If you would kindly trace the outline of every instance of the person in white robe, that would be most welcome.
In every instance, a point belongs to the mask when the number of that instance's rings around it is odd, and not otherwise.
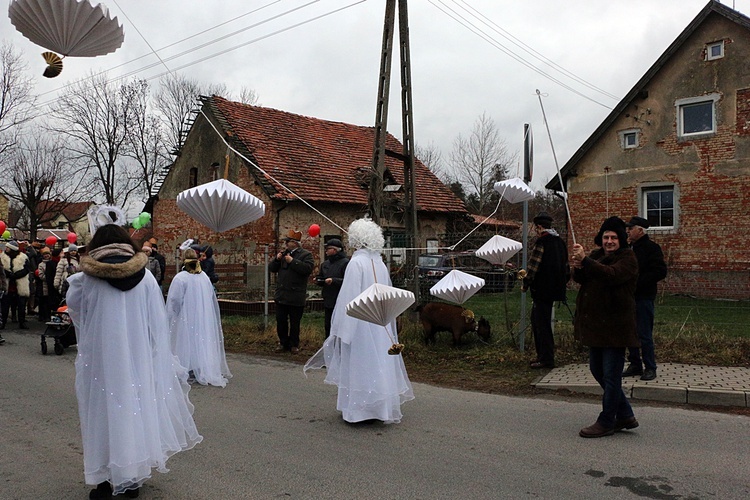
[[[407,374],[401,354],[392,355],[388,353],[390,347],[398,341],[395,321],[385,327],[346,315],[346,305],[375,282],[391,286],[390,275],[380,253],[384,245],[382,229],[370,219],[359,219],[351,224],[348,230],[349,247],[356,249],[347,267],[332,318],[331,334],[326,340],[322,348],[306,363],[304,370],[327,367],[325,383],[338,386],[337,408],[346,422],[353,423],[379,420],[387,424],[400,422],[402,417],[401,404],[414,398],[413,390]]]
[[[146,271],[147,257],[137,247],[125,229],[115,224],[107,224],[97,229],[88,247],[88,255],[81,259],[81,271],[68,278],[67,306],[78,336],[75,382],[82,436],[85,483],[98,486],[90,492],[89,498],[110,498],[111,494],[135,498],[145,480],[151,478],[152,470],[167,473],[166,462],[170,456],[193,447],[202,441],[192,416],[194,408],[188,397],[187,371],[172,353],[169,341],[169,328],[162,294],[154,277]]]
[[[173,351],[183,365],[190,371],[197,382],[203,385],[211,385],[225,387],[231,375],[226,360],[219,306],[210,278],[202,270],[196,252],[191,249],[185,250],[183,270],[176,275],[169,286],[167,301],[167,310]]]

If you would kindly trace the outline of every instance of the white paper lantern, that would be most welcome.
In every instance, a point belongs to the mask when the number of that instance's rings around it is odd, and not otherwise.
[[[415,302],[415,295],[409,291],[378,283],[374,283],[346,305],[346,312],[349,316],[382,326],[386,326]]]
[[[485,280],[470,274],[457,270],[452,270],[429,290],[432,295],[447,301],[455,303],[460,305],[464,303],[485,285]]]
[[[486,260],[495,265],[503,265],[515,254],[523,248],[522,244],[516,241],[499,235],[495,235],[477,250],[476,249],[475,255]]]
[[[121,46],[124,40],[124,32],[116,17],[110,19],[107,7],[102,4],[93,5],[87,0],[11,0],[8,11],[10,20],[17,30],[34,43],[64,56],[85,57],[93,57],[113,52]]]
[[[226,231],[261,218],[265,213],[265,204],[253,195],[224,179],[219,179],[181,192],[177,197],[176,203],[180,209],[198,221],[217,232]]]
[[[502,198],[512,203],[517,203],[534,199],[535,195],[534,191],[526,185],[526,183],[520,178],[516,177],[516,178],[509,179],[497,182],[494,185],[494,190],[500,194]]]

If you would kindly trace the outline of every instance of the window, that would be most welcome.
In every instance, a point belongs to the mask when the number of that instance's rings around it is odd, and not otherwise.
[[[639,146],[639,130],[626,130],[621,132],[620,133],[620,141],[622,149],[633,149]]]
[[[642,204],[644,216],[649,222],[651,227],[660,228],[671,228],[675,227],[676,223],[677,204],[675,186],[660,186],[655,187],[642,188]]]
[[[712,134],[716,132],[716,103],[720,97],[717,93],[710,95],[676,100],[677,120],[677,135],[681,138],[690,138],[698,136]]]
[[[719,59],[724,57],[724,41],[719,41],[721,42],[716,42],[708,44],[706,48],[706,60],[712,60]]]
[[[189,188],[196,187],[198,184],[197,180],[198,172],[198,168],[194,167],[189,169]]]

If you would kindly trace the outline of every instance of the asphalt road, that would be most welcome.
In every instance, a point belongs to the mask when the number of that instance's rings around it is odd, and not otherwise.
[[[231,354],[229,364],[234,376],[225,389],[193,385],[190,396],[196,408],[195,419],[205,440],[194,449],[170,458],[168,474],[156,473],[143,487],[140,499],[265,499],[280,498],[317,499],[440,499],[559,498],[750,499],[750,417],[680,409],[634,405],[641,428],[606,438],[589,440],[578,437],[578,429],[595,421],[599,406],[588,402],[507,397],[459,391],[415,384],[416,399],[404,405],[401,425],[348,425],[335,410],[336,388],[323,384],[321,371],[305,379],[298,365]],[[39,334],[3,331],[7,344],[0,346],[0,499],[85,499],[90,488],[83,483],[81,444],[74,387],[74,347],[59,356],[39,353]]]

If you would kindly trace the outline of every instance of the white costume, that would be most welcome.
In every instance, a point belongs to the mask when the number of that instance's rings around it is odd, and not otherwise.
[[[225,354],[223,334],[218,303],[213,286],[208,276],[203,272],[192,274],[187,271],[181,271],[175,276],[170,285],[167,300],[167,310],[173,351],[184,367],[193,371],[197,383],[225,387],[228,379],[232,376],[227,365]]]
[[[402,419],[401,404],[415,398],[401,355],[389,355],[388,350],[393,342],[388,333],[397,341],[397,333],[395,321],[385,327],[354,318],[346,314],[346,305],[375,282],[391,285],[389,273],[378,250],[360,248],[354,252],[347,267],[333,314],[331,333],[321,349],[306,363],[304,370],[326,366],[327,370],[325,382],[338,386],[337,409],[342,412],[343,419],[351,423],[374,419],[389,423],[398,423]],[[353,247],[367,246],[379,249],[383,247],[382,233],[379,227],[370,220],[363,219],[353,222],[349,229],[349,244]],[[377,231],[377,235],[359,236],[358,230]]]
[[[188,398],[187,371],[171,352],[166,312],[161,292],[153,276],[143,270],[147,261],[145,254],[138,252],[126,262],[109,264],[85,256],[81,261],[82,271],[68,277],[67,305],[77,333],[76,387],[83,444],[85,483],[94,485],[110,481],[115,494],[140,487],[155,467],[159,472],[167,472],[166,461],[171,455],[191,448],[202,441],[192,417],[193,407]],[[129,288],[117,288],[110,283],[130,279]]]

